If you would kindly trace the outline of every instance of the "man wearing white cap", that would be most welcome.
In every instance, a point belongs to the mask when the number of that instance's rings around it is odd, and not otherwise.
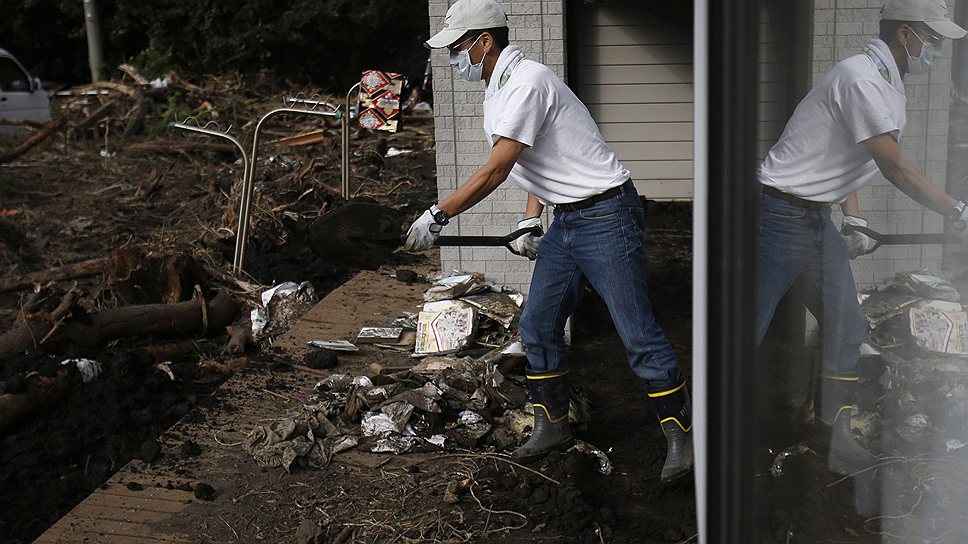
[[[943,215],[951,231],[966,239],[967,204],[943,193],[901,155],[899,141],[906,121],[904,75],[925,73],[941,50],[944,39],[962,39],[967,31],[948,19],[944,0],[887,0],[881,12],[880,37],[869,42],[861,53],[836,64],[798,106],[777,143],[771,149],[756,174],[762,188],[758,248],[757,343],[762,342],[780,299],[796,284],[802,289],[808,309],[819,320],[822,363],[819,398],[815,403],[815,438],[827,451],[828,469],[846,475],[869,465],[873,456],[856,443],[850,426],[858,374],[857,362],[867,331],[867,320],[859,305],[849,259],[874,250],[874,242],[864,235],[846,228],[842,236],[829,218],[831,204],[839,204],[844,214],[844,226],[868,226],[861,217],[855,192],[871,182],[879,173],[920,204]]]
[[[569,396],[564,336],[565,321],[578,304],[586,284],[591,284],[604,300],[625,347],[632,370],[644,381],[667,439],[667,456],[659,478],[666,482],[689,472],[693,463],[690,404],[686,384],[668,340],[655,321],[648,295],[644,266],[644,211],[629,174],[603,139],[587,109],[557,75],[542,64],[527,59],[519,48],[508,43],[507,16],[494,0],[460,0],[448,10],[442,30],[426,42],[429,48],[449,48],[452,64],[467,81],[485,81],[484,131],[491,148],[490,159],[451,195],[429,209],[411,225],[405,247],[413,252],[429,249],[448,220],[478,203],[508,178],[529,193],[524,219],[518,222],[518,228],[541,226],[540,214],[546,204],[554,207],[554,221],[544,236],[525,236],[514,241],[516,251],[536,260],[529,296],[519,324],[528,360],[527,378],[534,408],[534,424],[531,438],[511,456],[522,461],[534,459],[573,441],[568,419]]]

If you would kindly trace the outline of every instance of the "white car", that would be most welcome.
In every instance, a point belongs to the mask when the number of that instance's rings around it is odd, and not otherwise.
[[[3,121],[18,120],[26,120],[44,123],[50,119],[50,105],[47,93],[42,89],[40,79],[31,76],[23,66],[14,56],[0,47],[0,125]]]

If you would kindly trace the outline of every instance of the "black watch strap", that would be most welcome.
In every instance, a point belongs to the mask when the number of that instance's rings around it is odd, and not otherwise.
[[[447,225],[449,222],[450,216],[444,211],[439,208],[435,205],[432,205],[430,209],[433,218],[436,223],[442,226]]]

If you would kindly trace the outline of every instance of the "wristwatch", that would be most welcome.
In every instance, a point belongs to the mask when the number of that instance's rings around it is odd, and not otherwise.
[[[437,207],[436,203],[430,207],[430,211],[435,222],[443,227],[449,223],[450,216],[444,211]]]
[[[965,210],[968,205],[965,201],[959,200],[956,205],[949,209],[945,214],[945,219],[948,221],[955,221],[960,219]]]

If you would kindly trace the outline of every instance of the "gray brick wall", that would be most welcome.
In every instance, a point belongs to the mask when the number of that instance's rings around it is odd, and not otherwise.
[[[450,194],[487,160],[490,149],[483,135],[482,122],[483,83],[470,83],[463,80],[448,63],[447,51],[435,51],[432,57],[434,85],[435,123],[438,192],[441,199]],[[509,17],[510,40],[521,47],[528,57],[548,65],[561,76],[565,77],[564,16],[564,0],[499,1]],[[527,194],[508,182],[479,204],[456,218],[443,232],[448,235],[503,235],[514,229],[518,220],[522,218]],[[532,270],[531,262],[504,249],[482,248],[441,248],[441,267],[442,271],[461,270],[484,272],[488,279],[511,286],[527,293]],[[430,30],[432,34],[442,27],[446,11],[455,0],[429,0]],[[550,221],[550,212],[545,213],[545,225]]]
[[[907,124],[901,139],[903,154],[933,182],[943,189],[946,177],[947,143],[951,57],[952,47],[947,43],[941,59],[937,60],[927,75],[905,77],[907,104]],[[815,0],[814,81],[819,80],[834,63],[857,53],[869,39],[876,37],[879,31],[878,20],[883,0]],[[903,194],[885,179],[879,178],[858,194],[861,209],[873,229],[886,233],[940,232],[943,226],[941,215],[925,209]],[[897,246],[882,248],[853,262],[854,277],[860,289],[893,277],[896,272],[929,269],[936,273],[941,272],[941,246]],[[948,0],[949,14],[954,12],[954,0]]]

